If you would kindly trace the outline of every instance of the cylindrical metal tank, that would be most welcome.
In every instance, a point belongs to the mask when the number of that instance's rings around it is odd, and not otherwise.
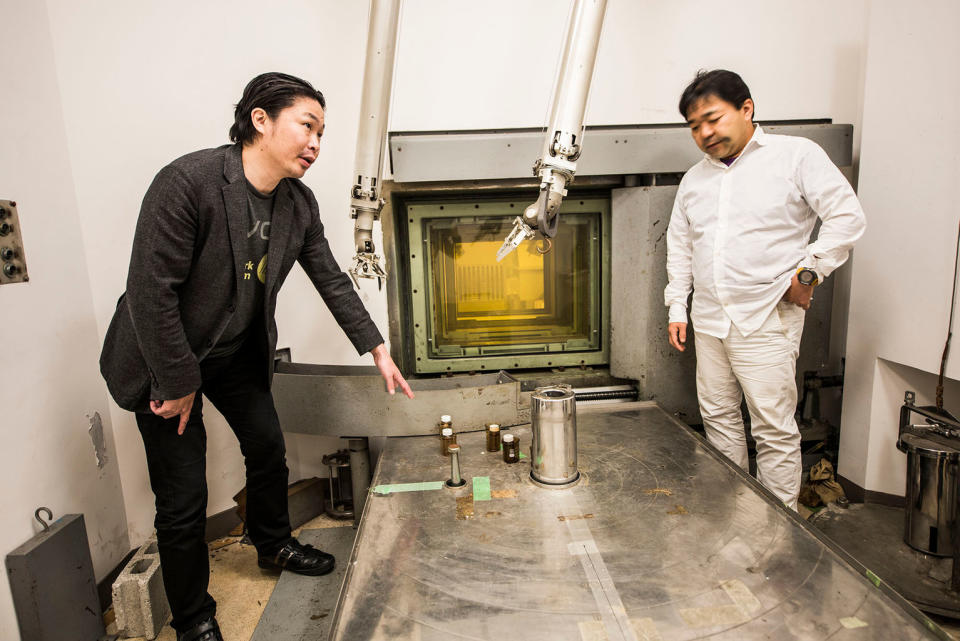
[[[535,389],[531,397],[532,443],[531,448],[531,478],[538,483],[551,486],[564,486],[576,482],[580,477],[577,465],[576,404],[573,388],[568,385],[554,385]]]
[[[924,553],[939,556],[953,556],[952,538],[957,516],[958,464],[960,460],[960,451],[947,444],[948,439],[932,435],[923,436],[916,434],[906,433],[901,436],[901,448],[907,452],[907,467],[904,541],[911,547]]]

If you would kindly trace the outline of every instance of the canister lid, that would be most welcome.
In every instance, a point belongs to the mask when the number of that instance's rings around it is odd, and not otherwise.
[[[910,432],[905,432],[900,439],[907,452],[913,452],[925,457],[944,458],[954,461],[960,460],[960,443],[953,439],[931,432],[920,433]]]
[[[514,435],[510,433],[506,433],[502,435],[502,441],[508,443],[513,442],[514,438]]]
[[[500,431],[500,426],[501,425],[493,423],[495,424],[491,424],[487,425],[487,430],[492,432],[496,432]]]
[[[442,415],[439,420],[443,423],[447,423],[452,422],[452,417],[449,415]]]
[[[540,400],[556,402],[575,398],[575,394],[572,386],[567,384],[556,384],[547,386],[539,387],[534,390],[532,397]]]
[[[443,428],[441,431],[442,436],[452,436],[453,432],[452,428]]]

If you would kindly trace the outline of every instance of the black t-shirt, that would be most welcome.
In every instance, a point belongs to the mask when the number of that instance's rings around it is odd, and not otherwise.
[[[264,306],[264,289],[267,268],[270,230],[276,190],[266,195],[260,193],[247,181],[247,208],[248,218],[247,231],[242,254],[236,258],[240,261],[240,271],[242,275],[239,285],[236,310],[230,322],[216,344],[206,358],[226,356],[237,351],[246,339],[249,328],[257,319],[258,314],[262,315]]]

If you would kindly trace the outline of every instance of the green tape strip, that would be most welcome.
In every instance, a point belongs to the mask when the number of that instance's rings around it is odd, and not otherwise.
[[[489,477],[484,476],[480,477],[473,477],[473,501],[486,501],[491,500],[491,496],[490,481]]]
[[[435,482],[427,482],[413,483],[397,484],[379,485],[373,488],[373,493],[377,494],[386,495],[391,493],[404,492],[426,491],[431,490],[438,490],[443,488],[443,482],[439,481]]]
[[[878,589],[881,585],[882,580],[876,575],[871,571],[868,568],[866,572],[867,578],[875,585]]]

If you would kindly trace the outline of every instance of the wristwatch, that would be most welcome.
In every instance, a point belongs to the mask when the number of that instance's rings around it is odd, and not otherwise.
[[[814,270],[804,267],[800,267],[797,272],[797,278],[799,283],[806,286],[815,286],[820,282],[817,274]]]

